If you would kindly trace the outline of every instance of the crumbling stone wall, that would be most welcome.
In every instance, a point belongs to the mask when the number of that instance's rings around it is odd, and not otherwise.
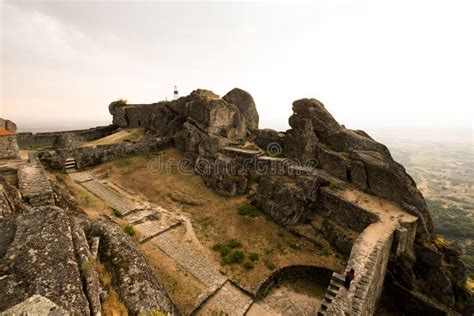
[[[110,135],[118,128],[112,124],[107,126],[102,126],[81,130],[77,130],[58,132],[30,133],[32,132],[18,133],[17,136],[19,149],[37,148],[53,146],[54,143],[60,134],[71,134],[76,135],[80,138],[84,139],[85,141],[89,141],[101,138]]]
[[[80,147],[58,150],[55,152],[41,152],[37,154],[40,161],[50,168],[55,169],[64,169],[64,163],[66,158],[74,158],[76,161],[76,167],[80,170],[92,166],[119,158],[128,155],[157,151],[172,145],[173,141],[171,138],[156,138],[135,142],[126,142],[114,144],[108,144],[84,147]]]

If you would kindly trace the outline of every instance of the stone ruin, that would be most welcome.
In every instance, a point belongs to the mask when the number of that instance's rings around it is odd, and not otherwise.
[[[318,315],[371,315],[387,279],[404,301],[417,302],[416,312],[430,310],[436,313],[473,312],[472,295],[465,291],[466,271],[456,247],[435,242],[435,231],[428,208],[414,181],[400,164],[394,161],[387,147],[377,142],[363,131],[347,129],[336,121],[319,100],[303,99],[293,102],[293,114],[289,119],[291,130],[281,131],[258,128],[259,117],[252,95],[236,87],[221,98],[209,90],[195,90],[189,95],[176,100],[147,104],[128,104],[123,100],[112,102],[109,107],[114,126],[107,129],[104,133],[120,128],[145,128],[150,139],[133,144],[114,144],[92,147],[79,147],[82,141],[73,134],[62,137],[47,135],[47,140],[27,140],[32,143],[51,144],[56,140],[56,152],[39,152],[38,158],[46,167],[61,169],[64,158],[72,158],[82,168],[130,154],[161,149],[173,145],[187,157],[206,185],[225,196],[248,194],[253,204],[273,220],[290,231],[310,239],[321,233],[340,252],[349,257],[348,267],[355,266],[364,276],[354,281],[354,291],[341,291],[341,275],[335,272]],[[5,233],[0,242],[0,287],[5,295],[0,296],[0,310],[21,308],[26,299],[74,313],[99,315],[104,291],[100,287],[96,271],[88,268],[90,261],[99,258],[106,266],[121,299],[131,314],[146,313],[156,309],[171,315],[180,314],[141,254],[123,232],[110,222],[88,220],[68,192],[46,177],[41,165],[30,157],[30,164],[19,168],[19,190],[0,178],[0,230]],[[41,183],[41,198],[27,198],[31,183]],[[386,210],[374,209],[362,201],[374,199],[386,206]],[[410,252],[415,254],[416,261],[408,260]]]
[[[253,203],[277,222],[291,230],[297,225],[311,222],[315,214],[325,217],[323,225],[315,229],[315,233],[321,233],[333,241],[333,246],[350,256],[350,264],[358,264],[372,276],[359,285],[357,295],[331,297],[320,314],[342,313],[371,314],[381,292],[386,272],[392,276],[396,283],[413,295],[423,294],[428,305],[431,299],[453,309],[457,303],[471,305],[473,299],[465,290],[466,270],[460,259],[460,252],[453,246],[435,244],[435,231],[427,205],[415,182],[406,172],[402,165],[394,161],[387,147],[360,130],[351,130],[338,123],[321,102],[315,99],[301,99],[293,102],[293,114],[289,119],[290,129],[284,132],[258,128],[258,115],[254,101],[249,93],[236,88],[221,98],[209,90],[195,90],[189,95],[173,101],[165,101],[152,104],[128,104],[124,102],[114,102],[109,107],[114,124],[123,127],[143,127],[152,133],[173,138],[175,145],[193,164],[196,172],[202,176],[206,185],[223,195],[250,194]],[[332,193],[331,186],[360,192],[361,196],[374,196],[397,206],[398,212],[406,212],[405,221],[396,222],[387,235],[374,244],[367,262],[361,263],[357,256],[352,258],[351,250],[359,242],[352,237],[344,235],[345,227],[363,236],[371,230],[376,231],[383,220],[377,215],[357,206],[357,201],[347,202],[342,196]],[[417,262],[407,264],[406,258],[414,250]],[[355,306],[347,311],[341,302]]]
[[[19,158],[19,150],[16,135],[16,131],[17,129],[16,124],[11,121],[0,118],[0,159],[14,159]]]

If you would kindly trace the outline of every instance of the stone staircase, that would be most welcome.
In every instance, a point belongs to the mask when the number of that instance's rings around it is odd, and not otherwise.
[[[321,304],[320,309],[319,309],[317,314],[318,316],[322,316],[327,315],[327,310],[329,306],[335,298],[339,292],[340,288],[344,286],[344,277],[340,274],[334,272],[331,278],[331,280],[325,295],[325,297]]]
[[[76,160],[73,158],[66,158],[65,161],[65,171],[68,173],[72,172],[76,172],[77,170]]]

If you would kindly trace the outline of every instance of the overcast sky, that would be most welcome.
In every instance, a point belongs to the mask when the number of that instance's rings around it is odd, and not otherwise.
[[[472,127],[474,99],[474,1],[383,1],[379,0],[347,1],[326,0],[309,3],[241,3],[209,2],[205,3],[76,1],[72,2],[1,1],[1,116],[20,122],[61,121],[109,121],[108,104],[118,98],[128,99],[129,103],[154,102],[172,97],[173,85],[177,85],[182,96],[197,88],[208,88],[221,96],[234,87],[239,87],[253,94],[260,116],[260,126],[286,130],[292,101],[304,97],[313,97],[322,101],[340,123],[352,128],[368,129],[372,126]]]

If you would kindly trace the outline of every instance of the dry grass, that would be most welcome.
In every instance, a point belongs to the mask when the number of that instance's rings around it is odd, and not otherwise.
[[[336,258],[334,253],[321,250],[308,241],[290,234],[265,216],[251,217],[238,215],[237,206],[249,203],[246,196],[228,197],[220,196],[211,189],[206,187],[200,176],[189,174],[183,174],[178,171],[176,164],[183,156],[175,148],[162,151],[164,163],[174,161],[174,165],[170,164],[160,172],[153,174],[148,170],[147,165],[150,159],[150,155],[128,157],[128,164],[121,164],[120,161],[110,162],[97,167],[94,171],[108,173],[111,181],[143,195],[151,202],[177,212],[183,212],[190,215],[193,227],[200,242],[204,247],[202,252],[218,265],[220,264],[220,255],[211,249],[215,243],[232,239],[236,239],[242,242],[244,254],[255,253],[259,254],[260,259],[254,263],[254,268],[250,270],[245,269],[243,265],[226,265],[221,268],[230,277],[248,287],[255,285],[263,278],[272,272],[265,263],[271,263],[278,267],[295,264],[303,264],[316,265],[335,270],[341,270],[344,266],[343,260]]]
[[[88,142],[82,146],[91,146],[107,144],[111,144],[118,143],[126,141],[137,141],[141,139],[145,136],[145,130],[142,128],[133,128],[128,129],[123,129],[115,133],[93,141]]]
[[[466,281],[466,288],[472,293],[474,293],[474,280],[469,277],[468,278]]]
[[[124,316],[128,315],[128,311],[116,292],[112,285],[111,278],[107,271],[102,263],[96,261],[95,266],[98,273],[99,279],[102,284],[108,291],[108,295],[106,299],[102,304],[102,311],[104,316]]]

